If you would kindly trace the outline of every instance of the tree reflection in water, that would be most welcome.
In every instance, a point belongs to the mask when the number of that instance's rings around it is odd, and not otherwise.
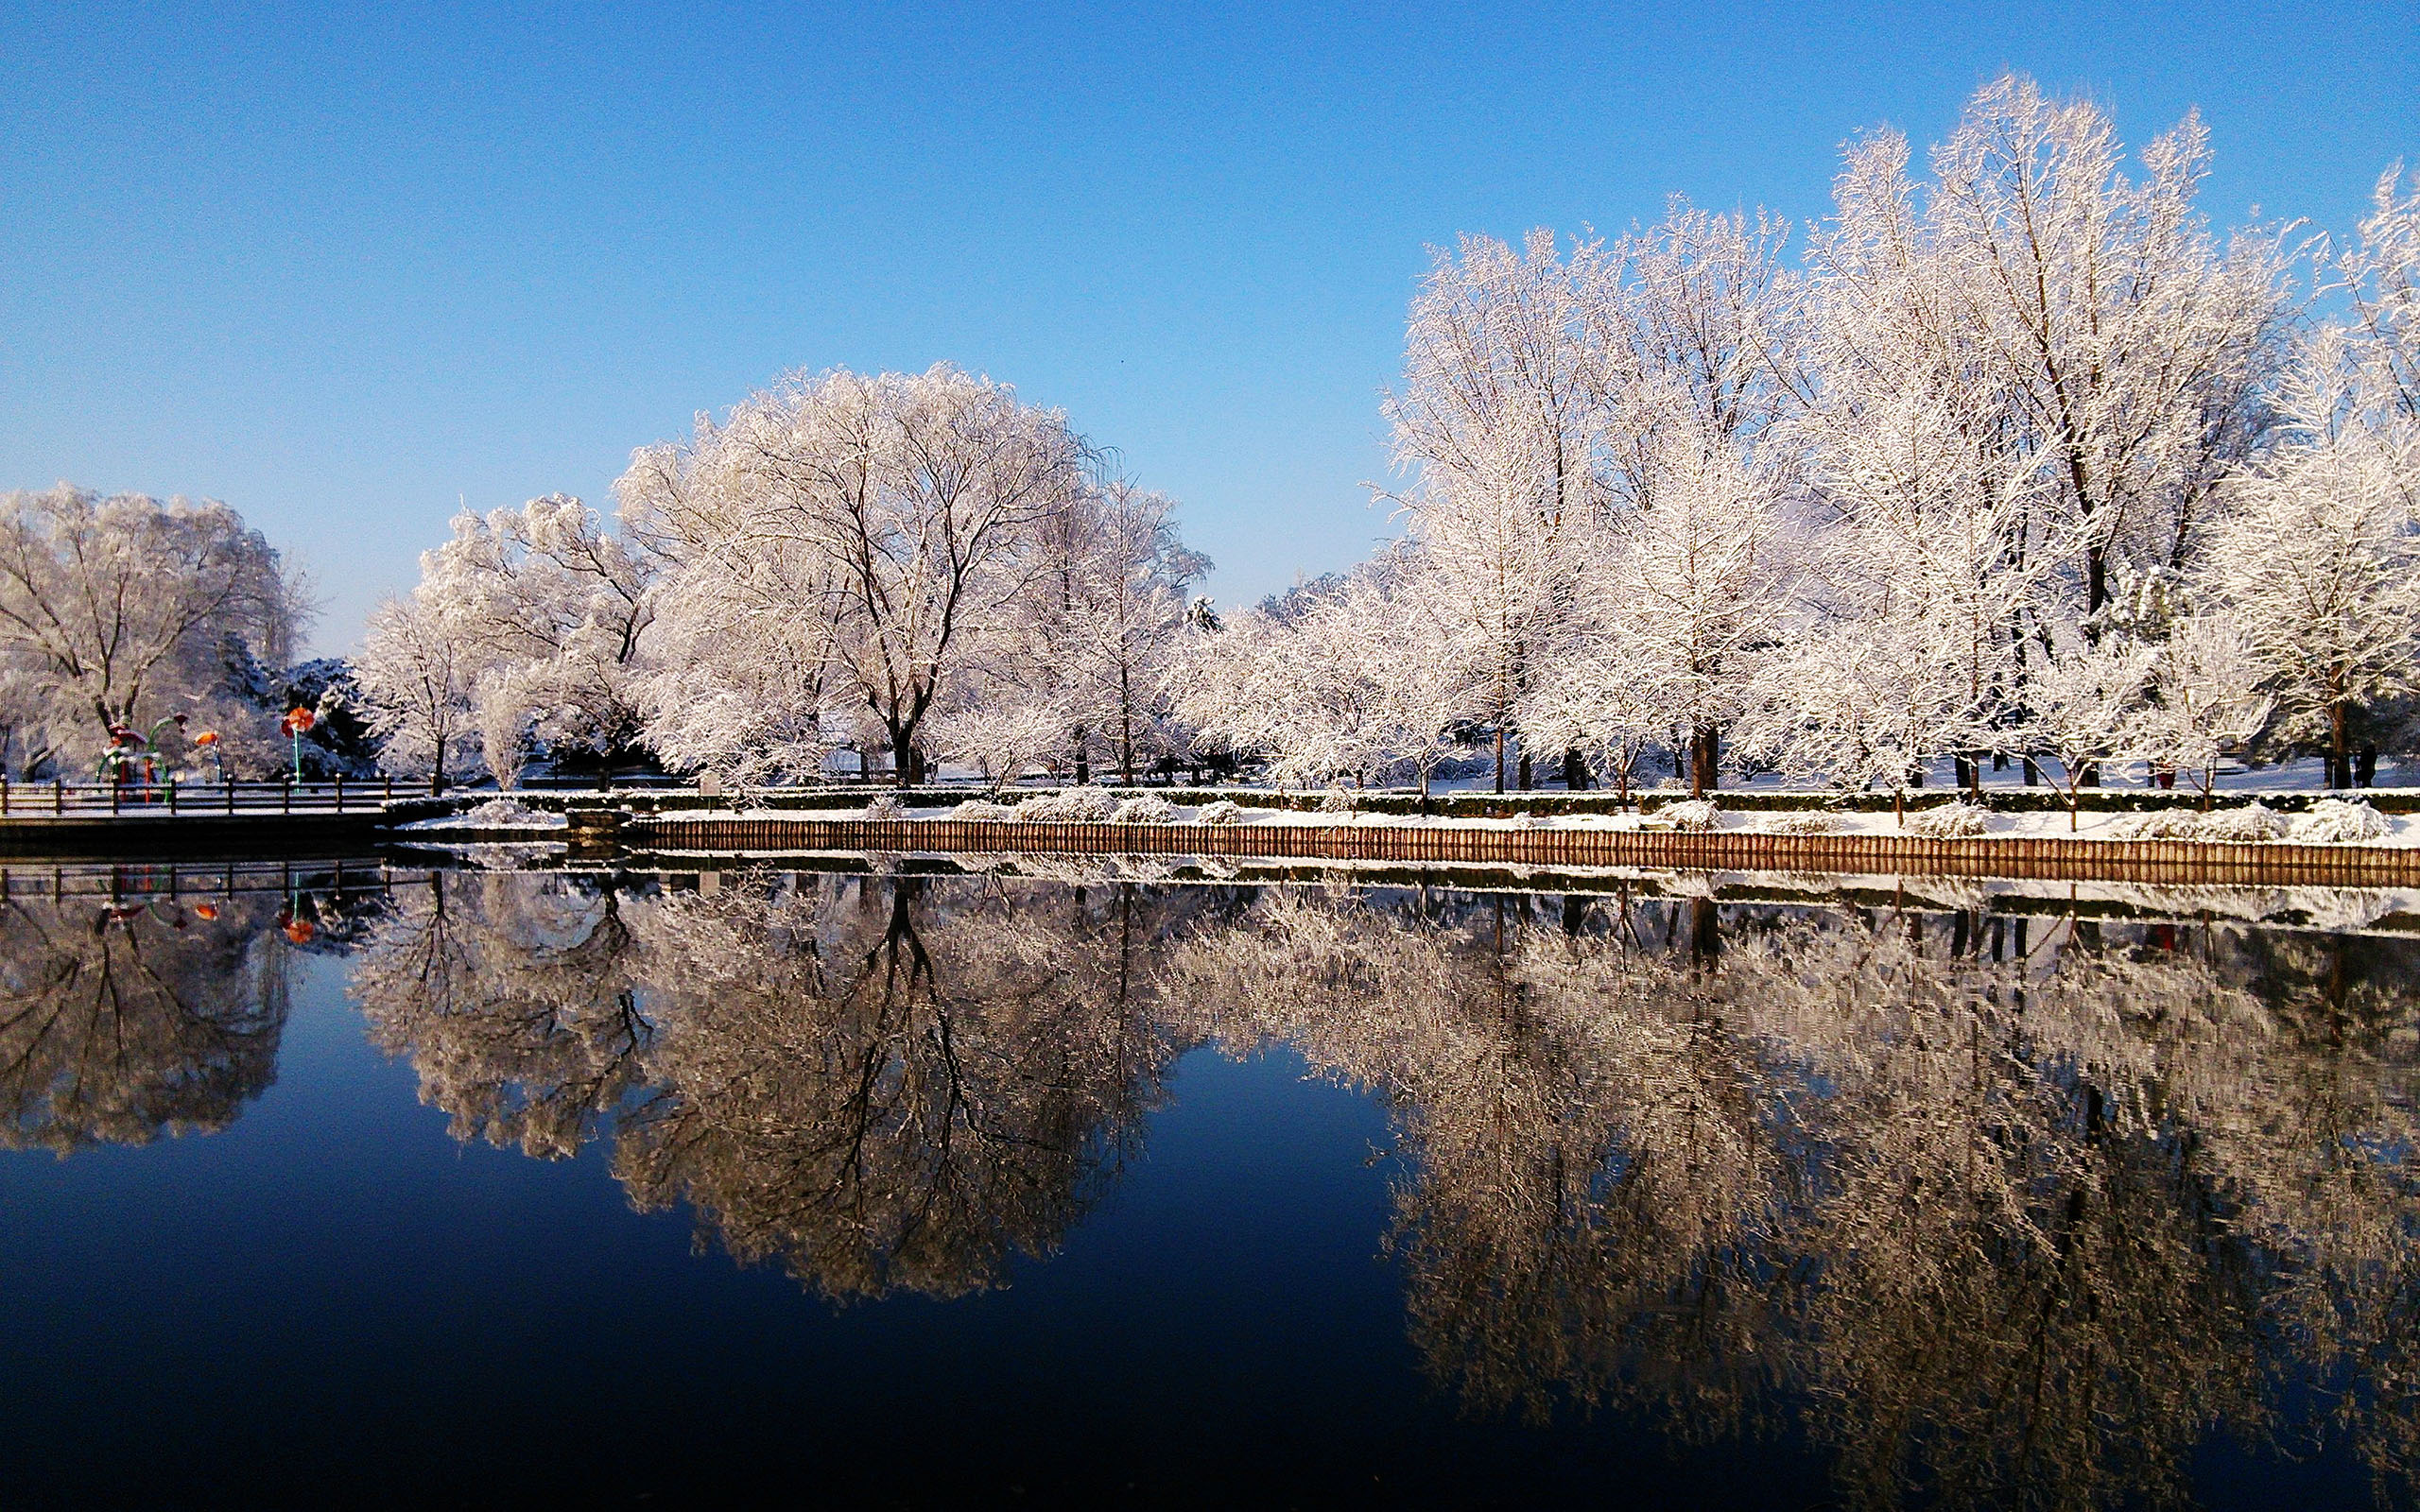
[[[1206,1040],[1238,1054],[1277,1042],[1387,1103],[1402,1147],[1392,1234],[1414,1338],[1435,1377],[1477,1413],[1637,1412],[1686,1440],[1799,1431],[1832,1449],[1844,1499],[2081,1506],[2182,1499],[2192,1452],[2218,1429],[2302,1447],[2317,1436],[2349,1442],[2391,1495],[2408,1492],[2415,1430],[2412,948],[2394,938],[2215,924],[1653,898],[1560,899],[836,876],[763,878],[708,892],[459,875],[399,900],[360,957],[354,985],[382,1045],[407,1056],[459,1133],[557,1156],[601,1133],[638,1205],[688,1204],[735,1257],[778,1260],[824,1297],[957,1296],[996,1283],[1013,1256],[1047,1254],[1121,1165],[1178,1053]]]
[[[1846,1499],[2071,1505],[2181,1499],[2189,1452],[2216,1427],[2269,1432],[2278,1400],[2309,1382],[2336,1389],[2332,1430],[2348,1435],[2387,1491],[2407,1490],[2413,1446],[2411,970],[2407,950],[2369,939],[2175,926],[1719,908],[1706,899],[1595,907],[1548,926],[1501,903],[1445,921],[1321,895],[1271,894],[1257,907],[1260,930],[1187,940],[1174,969],[1231,1046],[1279,1038],[1394,1105],[1408,1160],[1396,1214],[1414,1334],[1432,1369],[1479,1409],[1610,1403],[1651,1412],[1692,1438],[1771,1426],[1788,1409],[1835,1451]]]
[[[87,1143],[146,1143],[162,1133],[220,1129],[272,1083],[288,999],[287,942],[273,925],[281,900],[254,896],[198,902],[165,899],[122,901],[73,896],[58,901],[11,895],[0,902],[0,1148],[45,1147],[63,1155]]]
[[[406,898],[362,956],[354,985],[382,1045],[413,1057],[426,1100],[447,1110],[458,1133],[561,1156],[598,1129],[614,1141],[616,1173],[642,1209],[686,1203],[739,1260],[779,1259],[800,1280],[836,1300],[907,1290],[949,1297],[994,1285],[1012,1256],[1048,1254],[1121,1162],[1176,1048],[1161,1025],[1145,960],[1172,908],[1125,885],[1095,890],[962,885],[942,893],[915,881],[809,876],[742,884],[712,894],[532,887],[526,879],[477,875]]]

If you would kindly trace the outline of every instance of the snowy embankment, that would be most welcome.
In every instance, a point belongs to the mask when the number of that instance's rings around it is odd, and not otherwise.
[[[562,814],[545,811],[513,799],[499,798],[460,812],[407,823],[399,828],[410,832],[478,831],[483,832],[554,830],[566,828],[568,820]]]
[[[1238,825],[1279,827],[1426,827],[1461,830],[1851,834],[1917,838],[2077,838],[2113,841],[2187,840],[2237,843],[2274,841],[2420,847],[2420,816],[2382,815],[2360,800],[2324,800],[2303,815],[2272,811],[2259,803],[2220,802],[2207,815],[2182,808],[2123,813],[2085,812],[2072,817],[2066,812],[1997,813],[1957,802],[1908,808],[1903,818],[1889,812],[1812,809],[1768,812],[1725,811],[1719,799],[1668,802],[1642,815],[1515,816],[1504,818],[1423,817],[1351,811],[1249,807],[1227,799],[1198,806],[1177,805],[1153,797],[1120,799],[1102,790],[1074,789],[1006,804],[979,799],[946,806],[907,807],[880,798],[862,810],[750,809],[680,812],[657,816],[658,824],[874,820]]]

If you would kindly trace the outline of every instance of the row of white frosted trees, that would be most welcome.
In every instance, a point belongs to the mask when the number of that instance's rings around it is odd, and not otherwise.
[[[1699,789],[1727,762],[1848,786],[1898,782],[1943,757],[1977,784],[1982,760],[2053,758],[2070,785],[2120,758],[2200,775],[2253,739],[2325,751],[2333,786],[2366,781],[2420,669],[2413,528],[2420,476],[2420,199],[2391,170],[2349,247],[2258,226],[2220,240],[2195,206],[2205,136],[2192,118],[2149,146],[2130,177],[2102,113],[2007,78],[1982,91],[1919,180],[1903,138],[1878,132],[1849,149],[1831,216],[1793,261],[1778,221],[1675,206],[1663,223],[1611,241],[1469,239],[1438,260],[1412,309],[1404,384],[1389,398],[1409,539],[1344,577],[1311,586],[1192,646],[1178,709],[1210,737],[1270,753],[1277,776],[1315,782],[1433,771],[1458,732],[1493,739],[1499,789],[1512,736],[1525,787],[1532,751],[1625,786],[1649,750],[1669,750]]]
[[[1660,224],[1611,240],[1468,240],[1438,260],[1412,307],[1403,384],[1390,397],[1406,537],[1369,562],[1219,625],[1185,597],[1208,563],[1178,540],[1170,501],[1116,480],[1063,418],[966,373],[797,376],[635,460],[618,485],[620,530],[568,498],[458,520],[413,594],[380,609],[356,674],[397,763],[484,762],[508,782],[531,750],[651,751],[667,766],[763,782],[820,775],[837,748],[885,752],[904,783],[944,758],[1005,781],[1039,763],[1078,777],[1208,752],[1260,756],[1284,782],[1420,779],[1476,740],[1527,786],[1535,754],[1626,789],[1660,750],[1701,790],[1728,766],[1852,787],[1897,783],[1946,758],[1969,785],[1993,760],[2075,786],[2126,759],[2211,782],[2221,751],[2320,749],[2333,786],[2369,781],[2378,750],[2400,751],[2420,660],[2420,196],[2390,170],[2356,235],[2338,245],[2276,225],[2216,235],[2195,203],[2207,152],[2191,118],[2123,164],[2105,116],[2010,77],[1982,90],[1920,177],[1901,137],[1878,132],[1849,149],[1832,213],[1794,253],[1780,221],[1675,206]]]
[[[1057,413],[1019,403],[1008,387],[942,366],[923,374],[798,376],[752,397],[718,423],[701,417],[688,441],[641,451],[618,484],[620,530],[609,532],[596,511],[560,496],[455,522],[454,539],[424,557],[422,584],[376,611],[356,673],[394,761],[441,772],[476,755],[508,784],[534,747],[611,758],[647,748],[669,767],[762,783],[820,777],[837,751],[888,752],[898,782],[916,782],[944,755],[1006,781],[1038,762],[1061,762],[1081,781],[1097,763],[1129,780],[1174,749],[1166,669],[1188,610],[1185,589],[1209,564],[1178,539],[1170,500],[1106,475],[1098,454]]]

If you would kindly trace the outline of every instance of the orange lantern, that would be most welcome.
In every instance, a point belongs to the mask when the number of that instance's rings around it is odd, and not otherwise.
[[[293,744],[294,782],[300,783],[302,777],[300,755],[300,736],[316,725],[316,715],[309,708],[298,705],[290,709],[281,721],[281,732],[287,734]]]

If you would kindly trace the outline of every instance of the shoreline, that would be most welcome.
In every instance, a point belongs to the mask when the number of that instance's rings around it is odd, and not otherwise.
[[[1665,832],[1577,827],[1512,828],[1461,824],[1121,824],[1006,820],[792,818],[747,816],[631,820],[602,831],[573,831],[572,843],[638,856],[833,851],[1238,857],[1477,866],[1781,871],[2199,885],[2420,886],[2420,847],[2282,842],[2236,843],[2009,835],[1942,839],[1864,833],[1784,834],[1759,831]]]

